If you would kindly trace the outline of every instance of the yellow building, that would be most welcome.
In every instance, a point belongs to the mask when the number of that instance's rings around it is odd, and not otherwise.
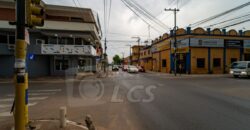
[[[141,63],[137,62],[141,60],[139,60],[140,58],[140,50],[141,50],[145,47],[143,46],[134,45],[133,47],[132,45],[132,57],[131,61],[132,59],[131,64],[134,65],[138,65]]]
[[[201,28],[197,28],[193,30],[190,28],[185,29],[178,29],[176,33],[177,38],[176,51],[176,64],[177,72],[197,74],[202,74],[213,73],[217,74],[222,73],[227,73],[232,62],[243,60],[250,60],[250,31],[244,31],[246,32],[231,30],[227,32],[224,28],[223,30],[217,29],[211,30],[209,29],[205,30]],[[169,73],[175,71],[175,48],[174,43],[173,32],[171,32],[170,35],[166,34],[154,40],[151,48],[152,54],[153,65],[152,66],[153,71]]]
[[[147,71],[152,71],[153,67],[152,59],[151,46],[145,46],[144,48],[140,50],[140,66],[145,67],[143,68]]]

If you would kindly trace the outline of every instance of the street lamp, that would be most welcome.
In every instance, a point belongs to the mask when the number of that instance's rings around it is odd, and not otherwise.
[[[140,66],[140,42],[141,38],[137,36],[138,37],[132,37],[133,39],[137,39],[138,45],[138,66]]]
[[[176,23],[176,18],[177,20],[176,16],[177,12],[181,10],[175,8],[173,9],[165,9],[167,8],[163,9],[166,11],[170,11],[174,12],[174,73],[176,77],[177,69],[177,45],[176,32],[177,28]]]

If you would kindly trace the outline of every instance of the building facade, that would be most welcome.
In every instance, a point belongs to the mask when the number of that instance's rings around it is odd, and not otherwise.
[[[102,47],[100,41],[101,37],[101,33],[99,24],[91,9],[83,8],[78,8],[63,6],[49,5],[43,2],[45,10],[45,23],[43,27],[38,27],[34,29],[28,29],[26,32],[26,40],[28,43],[26,65],[29,76],[33,77],[55,75],[65,75],[67,70],[70,69],[74,70],[74,74],[81,72],[96,72],[100,67],[100,63],[102,55]],[[11,77],[13,74],[14,66],[15,30],[15,26],[9,25],[8,21],[15,21],[15,2],[4,0],[6,1],[0,1],[0,61],[0,77]]]
[[[132,65],[136,65],[136,66],[140,64],[140,49],[141,51],[144,47],[145,46],[134,45],[133,47],[132,45],[132,50],[131,63]]]
[[[140,66],[145,67],[143,68],[147,71],[152,71],[153,69],[152,55],[151,50],[151,46],[145,46],[144,48],[140,50]]]
[[[250,31],[244,31],[228,30],[215,29],[213,30],[209,29],[205,30],[202,28],[197,28],[193,30],[189,27],[186,29],[179,28],[176,32],[177,41],[176,48],[176,69],[178,73],[195,74],[219,74],[228,73],[231,63],[242,60],[250,61]],[[175,58],[174,35],[172,30],[169,34],[165,34],[153,40],[151,47],[152,59],[152,70],[158,72],[169,73],[173,73],[175,69]],[[143,60],[143,58],[140,59]]]

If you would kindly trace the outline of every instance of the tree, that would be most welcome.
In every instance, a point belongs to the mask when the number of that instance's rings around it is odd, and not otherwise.
[[[119,55],[115,55],[113,58],[113,63],[117,65],[120,65],[122,61],[122,60]]]

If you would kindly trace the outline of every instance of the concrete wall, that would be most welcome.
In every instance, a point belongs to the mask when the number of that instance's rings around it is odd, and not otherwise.
[[[222,74],[223,72],[223,50],[225,49],[221,48],[210,48],[210,56],[211,54],[210,59],[210,69],[213,74]],[[217,58],[221,59],[221,66],[219,67],[213,67],[213,60],[215,58]]]
[[[191,73],[198,74],[207,74],[208,72],[208,49],[206,48],[191,48]],[[204,58],[205,60],[205,67],[203,68],[197,68],[197,59],[200,58]]]

